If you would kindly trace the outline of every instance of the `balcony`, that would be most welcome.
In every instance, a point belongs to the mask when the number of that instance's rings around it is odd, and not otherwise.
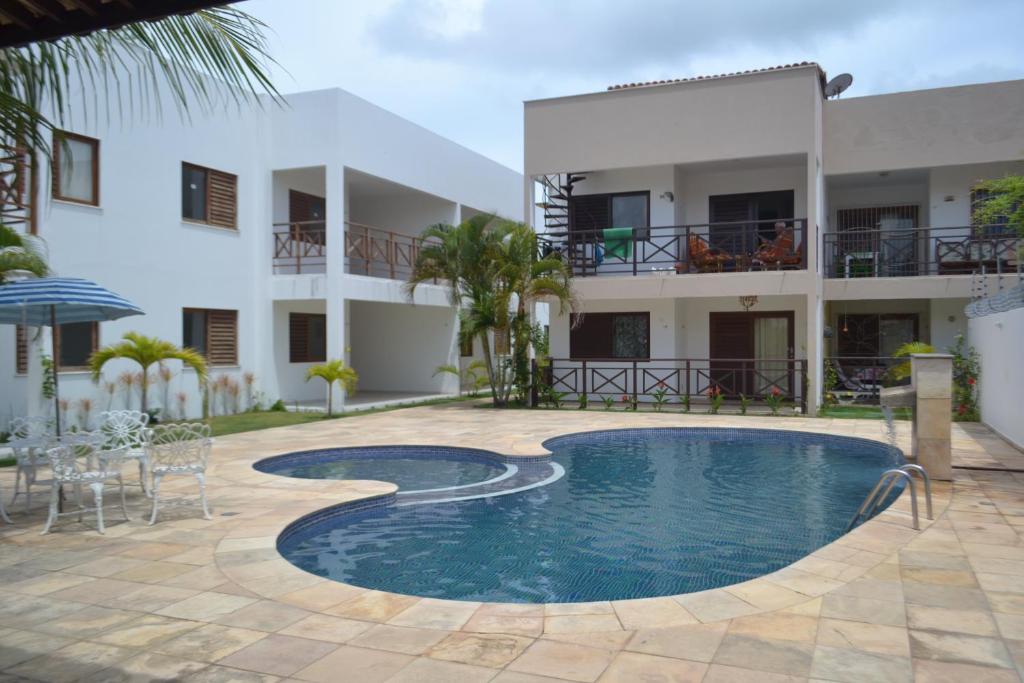
[[[893,229],[857,228],[823,234],[823,261],[826,278],[864,278],[986,274],[995,275],[1021,272],[1020,249],[1024,241],[1013,229],[1003,224],[998,225]]]
[[[383,278],[407,280],[423,245],[428,242],[422,238],[390,231],[354,222],[346,222],[344,240],[345,273]],[[326,233],[324,220],[274,224],[274,247],[273,268],[275,274],[305,274],[326,272]]]
[[[574,276],[668,274],[746,272],[777,270],[806,270],[807,220],[790,219],[633,228],[613,228],[601,230],[578,230],[556,233],[545,233],[539,237],[541,255],[559,254],[568,263]]]

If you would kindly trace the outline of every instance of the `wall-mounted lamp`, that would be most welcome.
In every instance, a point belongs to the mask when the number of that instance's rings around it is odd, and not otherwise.
[[[665,191],[659,195],[659,198],[665,200],[669,202],[674,202],[674,193],[671,191]]]

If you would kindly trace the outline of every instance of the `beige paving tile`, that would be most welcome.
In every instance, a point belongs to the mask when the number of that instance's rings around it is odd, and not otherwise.
[[[1020,679],[1015,672],[1006,669],[955,663],[914,659],[915,683],[1019,683]]]
[[[999,631],[1003,638],[1015,640],[1024,640],[1024,615],[995,613],[994,617],[998,625]]]
[[[546,633],[541,637],[545,639],[568,643],[578,644],[590,647],[615,651],[623,649],[633,634],[633,632],[619,630],[615,631],[585,632],[581,633]]]
[[[689,625],[666,628],[646,629],[637,631],[626,646],[627,650],[649,654],[710,663],[729,626],[727,622],[718,623]]]
[[[498,672],[492,669],[464,664],[426,659],[417,659],[389,679],[387,683],[449,683],[455,681],[462,683],[485,683],[494,679]]]
[[[116,646],[138,648],[147,648],[159,643],[181,635],[200,626],[202,623],[152,615],[145,615],[107,630],[93,638],[94,641]]]
[[[1024,614],[1024,595],[1013,593],[986,592],[986,595],[993,611],[1011,614]]]
[[[1024,578],[1018,576],[1006,574],[982,573],[977,573],[976,575],[979,585],[986,591],[1004,592],[1011,593],[1024,594]]]
[[[221,659],[218,663],[224,666],[233,667],[281,676],[290,676],[316,662],[336,649],[336,645],[322,641],[272,634],[253,643]],[[340,671],[348,671],[345,669],[334,669],[335,676]]]
[[[75,643],[73,639],[60,637],[28,631],[11,630],[3,635],[0,639],[0,670],[12,667],[19,663]]]
[[[961,570],[939,569],[927,567],[904,567],[901,571],[901,575],[904,581],[913,581],[932,584],[969,587],[977,586],[973,573],[968,570]]]
[[[812,644],[752,637],[727,633],[714,656],[713,663],[797,676],[807,676],[809,672],[814,648]]]
[[[446,637],[446,631],[384,625],[377,625],[353,638],[349,643],[354,646],[383,650],[412,655],[418,655],[422,654]]]
[[[244,628],[274,632],[286,627],[310,615],[309,611],[289,605],[267,600],[262,600],[245,606],[216,619],[216,623]]]
[[[352,599],[366,592],[364,589],[333,581],[324,582],[278,596],[277,600],[310,610],[325,610]]]
[[[324,611],[333,615],[369,621],[385,622],[418,602],[419,598],[376,591],[368,591]]]
[[[430,649],[427,655],[432,658],[498,668],[504,667],[521,655],[533,641],[528,638],[511,635],[455,633],[449,635]]]
[[[256,602],[253,598],[210,592],[204,592],[168,606],[157,611],[158,615],[203,621],[212,621]]]
[[[103,669],[126,659],[134,654],[133,650],[117,647],[86,642],[78,642],[34,658],[8,669],[9,674],[50,683],[72,683]]]
[[[981,590],[974,588],[943,586],[910,582],[904,585],[905,598],[907,603],[955,609],[975,610],[979,609],[983,610],[988,608],[988,604],[984,594]]]
[[[469,620],[480,606],[479,602],[464,602],[424,598],[390,619],[388,623],[393,625],[448,630],[458,630]]]
[[[214,665],[211,665],[182,679],[187,683],[276,683],[282,679],[275,676]]]
[[[167,586],[149,585],[98,600],[97,605],[121,609],[145,612],[152,612],[196,595],[198,591]]]
[[[702,683],[803,683],[809,679],[802,676],[793,676],[718,664],[711,664]]]
[[[126,581],[131,581],[143,583],[158,583],[192,571],[191,566],[173,563],[161,562],[150,562],[143,565],[125,570],[112,575],[111,578]]]
[[[350,680],[360,683],[383,683],[414,661],[414,657],[395,653],[342,645],[334,651],[296,673],[295,678],[318,683],[338,683],[341,672]]]
[[[723,590],[714,590],[677,596],[674,597],[688,612],[702,622],[710,622],[733,618],[762,611],[749,603]]]
[[[197,628],[168,641],[156,644],[153,649],[158,652],[179,657],[197,659],[204,661],[215,662],[267,636],[265,632],[255,631],[214,624],[202,624]]]
[[[593,614],[613,614],[614,612],[611,602],[603,601],[598,602],[566,603],[556,603],[544,605],[544,616],[586,615]]]
[[[700,683],[709,667],[706,663],[696,662],[632,652],[623,652],[617,656],[599,679],[600,683],[633,683],[637,681],[663,681],[667,683]]]
[[[828,594],[822,598],[821,617],[857,621],[875,624],[895,626],[906,626],[906,615],[904,605],[896,602],[855,597],[846,595]]]
[[[913,680],[912,664],[909,658],[820,645],[815,649],[811,672],[811,677],[846,683],[860,683],[865,680],[880,683],[908,683]]]
[[[614,655],[609,651],[572,644],[541,640],[537,640],[525,652],[508,666],[508,670],[587,683],[596,681],[612,661]]]
[[[725,588],[725,591],[760,609],[771,610],[788,607],[808,601],[808,597],[803,594],[766,581],[756,580]]]
[[[463,631],[485,633],[501,633],[533,637],[539,636],[543,633],[544,625],[544,617],[495,615],[483,613],[479,609],[462,628]]]
[[[734,634],[799,642],[813,643],[818,629],[818,621],[815,617],[784,613],[767,613],[736,618],[729,623],[728,632]]]
[[[910,630],[911,654],[916,659],[926,659],[1011,668],[1013,664],[1008,651],[1001,640],[963,634],[944,633],[927,631]]]
[[[204,663],[150,653],[142,653],[111,667],[102,670],[83,680],[89,683],[147,683],[153,681],[177,681],[201,670],[206,667]]]
[[[280,634],[321,640],[338,643],[344,643],[374,627],[372,623],[348,619],[322,614],[312,614],[281,630]]]
[[[915,629],[957,632],[985,636],[994,636],[998,634],[996,624],[991,614],[986,610],[960,610],[920,605],[907,604],[908,626]]]
[[[544,619],[544,634],[559,633],[579,633],[624,630],[616,614],[583,614],[581,615],[569,615],[551,616]]]
[[[820,621],[817,634],[817,644],[831,647],[853,649],[880,654],[906,657],[910,656],[908,631],[904,628],[825,618]]]
[[[32,629],[54,635],[77,638],[90,638],[108,629],[132,620],[138,617],[138,613],[93,606],[89,606],[56,620],[35,624]]]
[[[540,676],[511,671],[501,671],[492,681],[492,683],[561,683],[567,679],[557,679],[544,676]]]
[[[634,630],[638,628],[650,628],[699,623],[697,619],[687,611],[683,606],[673,599],[668,597],[658,598],[618,601],[612,603],[619,621],[625,630]]]

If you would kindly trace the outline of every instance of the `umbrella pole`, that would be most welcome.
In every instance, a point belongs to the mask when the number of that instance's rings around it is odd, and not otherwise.
[[[61,419],[58,378],[59,376],[59,337],[56,322],[55,305],[51,305],[50,315],[51,321],[51,334],[53,357],[53,378],[55,418],[55,431],[58,441],[61,435]],[[63,512],[64,497],[63,486],[60,485],[58,503],[58,512]]]

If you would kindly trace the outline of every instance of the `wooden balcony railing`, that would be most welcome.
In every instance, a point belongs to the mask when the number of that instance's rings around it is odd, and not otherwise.
[[[807,241],[807,220],[791,219],[599,230],[575,230],[559,233],[546,233],[539,238],[542,255],[559,254],[571,267],[575,276],[612,275],[639,275],[655,273],[673,273],[742,272],[765,270],[806,270]]]
[[[551,358],[547,365],[539,369],[536,384],[547,386],[571,399],[585,394],[592,401],[608,396],[618,401],[628,397],[632,401],[651,402],[659,392],[664,392],[665,399],[677,405],[687,397],[696,402],[707,401],[713,391],[719,391],[728,399],[748,398],[755,403],[763,403],[766,396],[777,391],[784,402],[798,405],[806,413],[807,387],[807,361],[803,359],[728,359],[656,358],[637,360],[615,359],[583,359]]]
[[[1021,273],[1020,250],[1024,240],[1014,229],[1003,224],[998,225],[908,228],[904,229],[856,228],[823,234],[823,261],[826,277],[832,278],[887,277]]]
[[[326,269],[326,237],[325,222],[321,220],[274,224],[274,244],[273,267],[275,274],[325,273]]]
[[[346,272],[356,274],[395,279],[407,279],[411,273],[421,248],[428,241],[423,238],[390,231],[354,222],[346,222],[345,245]]]

